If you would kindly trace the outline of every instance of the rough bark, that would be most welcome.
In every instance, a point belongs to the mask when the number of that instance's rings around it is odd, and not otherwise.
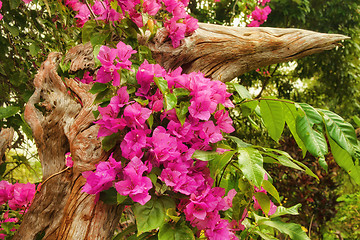
[[[257,28],[237,27],[232,27],[200,23],[199,28],[192,36],[187,37],[177,49],[173,49],[171,42],[167,37],[166,31],[162,29],[158,32],[152,41],[147,41],[147,35],[140,40],[147,45],[152,51],[154,59],[161,65],[167,69],[174,69],[181,66],[184,73],[189,73],[195,71],[201,71],[206,77],[223,81],[229,81],[244,73],[267,65],[284,62],[296,59],[326,50],[332,49],[340,41],[349,38],[339,34],[326,34],[310,31],[298,29],[286,29],[261,27]]]
[[[3,128],[5,129],[1,129],[0,134],[0,164],[2,163],[4,159],[3,158],[7,149],[10,147],[13,140],[14,134],[14,129],[12,128]]]
[[[42,167],[45,182],[36,196],[17,233],[14,238],[19,240],[34,239],[38,236],[42,236],[47,239],[110,239],[121,214],[121,209],[115,206],[107,205],[100,201],[95,203],[95,196],[81,192],[81,188],[85,184],[85,180],[81,175],[82,171],[94,170],[96,162],[107,160],[108,154],[101,150],[101,143],[97,136],[98,127],[93,124],[94,118],[92,111],[98,108],[93,104],[94,96],[88,93],[89,87],[72,79],[62,80],[57,73],[57,66],[61,56],[59,53],[51,53],[46,61],[42,64],[41,68],[34,81],[35,91],[25,108],[25,119],[32,128]],[[89,53],[78,48],[75,56],[68,55],[69,60],[73,60],[74,65],[86,65],[86,61],[93,62],[93,58],[78,57]],[[65,153],[70,151],[74,161],[74,167],[65,171]],[[76,59],[81,59],[78,63]]]
[[[25,118],[32,129],[43,170],[44,183],[40,191],[36,195],[34,200],[14,238],[16,240],[36,239],[37,236],[44,236],[43,239],[109,239],[119,220],[122,209],[116,206],[106,205],[100,201],[95,203],[95,196],[81,192],[81,188],[85,184],[85,180],[80,174],[85,171],[94,170],[97,163],[108,158],[108,154],[101,149],[101,143],[97,136],[98,127],[93,124],[94,118],[92,111],[98,108],[93,104],[94,96],[88,92],[91,86],[80,83],[72,79],[62,79],[57,73],[57,67],[62,55],[58,53],[51,53],[41,67],[34,80],[35,92],[28,102],[25,109]],[[232,28],[200,24],[200,29],[191,36],[187,37],[178,49],[173,49],[161,29],[153,41],[146,42],[152,51],[156,60],[167,69],[181,66],[185,72],[202,71],[209,77],[226,81],[246,71],[272,63],[285,61],[300,57],[333,47],[336,41],[347,38],[339,35],[323,35],[311,32],[299,30],[287,30],[258,28],[242,30]],[[70,50],[66,57],[67,61],[71,61],[71,71],[88,68],[94,71],[94,62],[91,45],[87,44],[78,46]],[[73,168],[66,170],[64,153],[71,151],[74,162]],[[138,37],[145,43],[146,37]]]

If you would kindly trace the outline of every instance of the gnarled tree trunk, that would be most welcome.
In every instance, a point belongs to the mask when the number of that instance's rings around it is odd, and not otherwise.
[[[34,81],[35,91],[26,106],[25,115],[26,120],[32,128],[43,170],[44,182],[40,192],[36,194],[35,198],[21,225],[14,238],[18,240],[34,239],[38,236],[43,236],[43,239],[110,239],[121,215],[122,209],[114,205],[107,205],[100,201],[95,202],[95,196],[84,193],[80,190],[86,181],[80,174],[85,171],[94,170],[97,163],[106,160],[109,154],[101,150],[101,142],[97,137],[98,127],[93,124],[94,118],[92,111],[96,110],[97,106],[93,105],[94,95],[87,93],[91,86],[80,83],[72,79],[62,80],[57,73],[58,64],[61,57],[60,53],[51,53],[41,67]],[[237,28],[225,27],[207,24],[200,24],[200,28],[191,36],[187,37],[179,48],[173,49],[163,30],[159,31],[153,42],[146,42],[146,36],[139,36],[139,40],[150,47],[156,60],[167,69],[174,68],[181,66],[185,72],[198,71],[204,72],[206,76],[224,81],[228,81],[244,72],[266,65],[290,60],[324,50],[332,48],[336,42],[346,38],[345,36],[321,34],[297,29],[252,28]],[[67,58],[71,63],[71,70],[75,71],[79,69],[90,68],[94,66],[92,51],[90,44],[76,46],[68,52]],[[64,153],[71,151],[74,162],[73,168],[66,170]]]

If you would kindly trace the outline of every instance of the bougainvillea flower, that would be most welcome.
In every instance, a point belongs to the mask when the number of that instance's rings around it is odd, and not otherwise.
[[[186,26],[184,23],[178,23],[177,20],[178,19],[172,18],[170,20],[166,20],[164,24],[164,26],[168,32],[169,33],[169,37],[172,41],[172,45],[175,49],[176,48],[180,46],[180,41],[185,38]]]
[[[149,131],[144,130],[140,129],[134,129],[132,130],[126,134],[123,140],[120,145],[122,152],[122,156],[126,158],[131,159],[136,156],[140,158],[143,154],[142,149],[146,147],[147,145],[146,136]]]
[[[234,131],[235,131],[234,127],[232,126],[233,122],[229,115],[228,111],[223,110],[219,110],[214,114],[214,118],[218,121],[216,123],[217,125],[223,132],[230,133]]]
[[[143,8],[144,12],[149,14],[150,15],[155,16],[157,12],[158,12],[162,5],[161,4],[158,0],[145,0],[143,3]]]
[[[149,118],[152,112],[150,109],[141,107],[141,105],[140,104],[136,102],[136,103],[129,105],[125,107],[123,116],[127,123],[127,126],[131,128],[144,128],[145,121]]]
[[[25,208],[29,206],[31,202],[34,197],[36,191],[35,190],[35,184],[27,183],[28,184],[15,183],[13,186],[12,190],[13,198],[8,201],[9,207],[13,210],[15,210],[19,208],[25,207]]]
[[[67,152],[65,155],[65,164],[66,166],[71,168],[72,166],[73,168],[74,161],[73,163],[72,157],[70,152]]]
[[[10,188],[12,187],[12,184],[4,180],[3,180],[1,181],[0,182],[0,205],[6,203],[12,196]]]

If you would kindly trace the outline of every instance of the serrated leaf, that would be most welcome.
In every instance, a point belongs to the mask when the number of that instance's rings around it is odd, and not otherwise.
[[[261,116],[268,131],[271,138],[277,142],[280,138],[284,128],[285,124],[284,112],[283,111],[282,102],[270,100],[264,100],[260,101],[260,106]]]
[[[15,114],[19,112],[20,108],[21,107],[13,106],[9,106],[5,107],[0,107],[0,119],[5,119],[15,115]]]
[[[274,214],[270,216],[270,218],[274,218],[285,215],[289,214],[292,215],[297,215],[299,214],[298,210],[300,206],[301,208],[301,203],[297,204],[296,205],[289,208],[284,207],[282,206],[278,206],[275,213]]]
[[[254,195],[260,206],[262,210],[265,214],[266,216],[269,213],[270,209],[270,200],[269,198],[265,193],[261,192],[255,192]]]
[[[328,151],[327,143],[323,134],[317,131],[312,128],[314,124],[311,122],[311,118],[310,120],[307,115],[302,117],[298,116],[296,120],[296,129],[298,134],[300,138],[303,142],[307,149],[313,156],[318,157],[324,156]]]
[[[287,223],[279,221],[271,221],[265,220],[267,221],[262,221],[258,224],[260,225],[264,225],[272,227],[278,230],[283,233],[287,234],[293,240],[310,240],[310,239],[302,229],[300,225],[292,223]]]
[[[167,223],[160,227],[158,237],[159,240],[194,240],[195,238],[194,234],[191,229],[184,224],[185,223],[177,224]]]
[[[348,152],[340,147],[335,141],[330,138],[329,137],[329,142],[333,156],[337,164],[347,172],[354,180],[359,186],[360,184],[360,170],[358,166],[355,166],[352,158]]]
[[[324,115],[324,121],[327,131],[328,135],[342,148],[346,150],[351,156],[353,153],[353,146],[358,144],[356,135],[355,131],[353,127],[350,123],[345,122],[343,118],[332,112],[327,110],[320,110]]]
[[[251,148],[241,148],[237,150],[239,154],[238,157],[238,161],[239,167],[246,178],[251,182],[257,187],[260,188],[265,174],[266,172],[264,168],[263,167],[263,160],[262,156],[258,150]]]
[[[278,191],[277,190],[268,180],[263,180],[262,187],[271,195],[272,195],[279,204],[281,203]]]
[[[220,154],[214,151],[207,151],[197,150],[193,153],[192,158],[195,158],[202,161],[210,161],[216,159],[217,155],[218,157],[219,155]]]
[[[153,197],[146,203],[146,204],[142,205],[138,203],[134,204],[133,210],[135,215],[137,224],[138,234],[140,234],[144,232],[150,231],[159,227],[163,225],[165,219],[166,213],[163,205],[162,202],[157,199]]]

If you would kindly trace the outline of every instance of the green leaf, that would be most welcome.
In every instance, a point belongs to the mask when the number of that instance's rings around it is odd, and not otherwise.
[[[268,180],[263,180],[262,187],[271,195],[272,195],[279,204],[281,203],[278,191],[277,190]]]
[[[89,42],[91,39],[91,38],[97,30],[96,29],[97,25],[95,21],[93,20],[88,20],[84,25],[82,29],[82,42],[85,43]]]
[[[327,164],[324,156],[320,156],[322,157],[319,157],[318,161],[320,166],[327,172],[328,172],[328,164]]]
[[[242,192],[237,192],[237,193],[234,197],[232,202],[233,208],[232,218],[237,221],[241,220],[244,214],[244,211],[245,209],[248,205],[248,201],[246,198],[245,194]]]
[[[32,56],[36,56],[40,50],[40,48],[36,43],[32,43],[29,47],[29,51]]]
[[[150,231],[159,227],[163,225],[165,220],[166,212],[164,208],[163,203],[157,199],[153,197],[144,205],[142,205],[138,203],[134,204],[134,208],[133,209],[136,219],[137,224],[138,234],[140,234],[144,232]]]
[[[275,218],[284,215],[288,214],[293,215],[297,215],[299,214],[298,210],[301,206],[301,204],[299,203],[289,208],[284,207],[282,206],[278,206],[276,211],[272,216],[271,214],[270,218]]]
[[[315,124],[321,124],[323,122],[322,117],[315,108],[314,108],[308,104],[302,103],[298,103],[298,107],[299,105],[303,111],[306,115],[310,123]]]
[[[130,234],[135,232],[137,228],[135,224],[132,224],[127,227],[127,228],[123,230],[115,236],[114,236],[112,240],[121,240],[125,239],[126,236]]]
[[[197,150],[193,153],[192,158],[195,158],[202,161],[209,161],[213,160],[217,158],[218,155],[219,157],[219,153],[218,153],[214,151],[207,151]]]
[[[310,118],[307,115],[302,117],[298,116],[296,120],[296,129],[299,136],[305,145],[307,149],[313,156],[318,157],[324,156],[328,151],[327,143],[323,134],[320,133],[312,128],[314,124]]]
[[[267,240],[277,240],[279,239],[272,236],[265,233],[263,233],[259,231],[255,230],[254,232],[259,235],[262,239]]]
[[[271,138],[277,142],[280,138],[284,128],[285,124],[284,111],[283,112],[282,102],[270,100],[271,99],[267,100],[264,100],[260,101],[260,106],[261,116],[268,131]]]
[[[233,85],[236,91],[242,99],[252,99],[252,97],[250,93],[244,86],[237,83],[233,83],[232,85]]]
[[[272,227],[278,230],[283,233],[287,234],[293,240],[310,240],[310,239],[302,229],[300,225],[292,223],[286,223],[279,221],[270,221],[266,220],[260,222],[259,225],[264,225]]]
[[[300,166],[304,169],[305,169],[305,173],[309,174],[308,175],[313,177],[317,179],[318,182],[319,180],[318,176],[313,173],[306,165],[294,159],[291,160]]]
[[[173,93],[176,94],[174,95],[178,97],[179,96],[189,96],[190,91],[184,88],[177,88],[173,89]]]
[[[168,85],[167,81],[164,78],[160,77],[154,77],[154,81],[156,85],[157,85],[160,90],[162,94],[168,93],[169,92]]]
[[[240,106],[241,112],[244,117],[248,117],[250,114],[254,112],[254,111],[258,106],[259,102],[256,100],[252,101],[246,102],[240,104]]]
[[[110,189],[103,191],[100,192],[100,198],[98,198],[106,204],[113,205],[117,204],[117,194],[118,194],[115,188],[113,187],[110,188]]]
[[[177,224],[167,223],[160,227],[158,237],[159,240],[195,240],[195,238],[194,234],[190,228],[186,226],[184,222],[180,223],[182,224]]]
[[[360,171],[359,166],[355,166],[352,158],[348,152],[340,147],[335,141],[330,138],[329,137],[330,148],[331,146],[331,151],[335,160],[339,166],[345,170],[354,180],[359,186],[360,184]]]
[[[103,45],[107,37],[109,36],[110,32],[108,31],[103,31],[99,32],[96,32],[91,36],[90,41],[93,47],[94,46],[99,45]]]
[[[168,210],[167,208],[166,214],[169,218],[175,222],[178,222],[181,218],[182,217],[178,216],[178,213],[177,213],[175,208],[169,208]]]
[[[178,119],[182,125],[184,124],[186,120],[186,116],[188,112],[188,109],[190,105],[190,102],[180,102],[179,107],[177,107],[175,108]]]
[[[8,106],[6,107],[0,107],[0,119],[5,119],[15,115],[15,114],[19,112],[20,108],[16,106]]]
[[[345,122],[343,118],[332,112],[327,110],[320,110],[324,115],[324,121],[327,131],[328,135],[342,148],[345,149],[351,156],[353,153],[353,146],[358,145],[355,131],[353,127],[350,123]]]
[[[355,123],[357,127],[360,127],[360,118],[357,116],[353,116],[353,118],[352,116],[353,120]]]
[[[263,167],[263,160],[262,156],[258,150],[251,148],[240,148],[238,151],[239,155],[238,156],[238,161],[239,167],[243,173],[245,177],[257,187],[260,188],[265,174],[266,172],[264,168]]]
[[[90,93],[95,94],[101,92],[102,92],[107,89],[107,84],[96,82],[95,82],[91,89],[89,91]]]
[[[249,147],[252,145],[250,144],[249,144],[236,137],[232,136],[228,136],[226,137],[236,143],[238,148],[244,148]]]
[[[265,214],[266,216],[269,213],[270,209],[270,200],[269,198],[265,193],[261,192],[255,192],[254,195],[258,202],[262,210]]]
[[[118,139],[119,139],[120,135],[120,133],[115,133],[109,136],[104,137],[104,139],[102,141],[102,146],[103,150],[107,151],[106,152],[110,151],[113,147],[115,147],[116,144]]]
[[[215,157],[214,161],[210,161],[209,164],[209,169],[212,176],[214,177],[219,173],[217,172],[221,171],[232,158],[235,153],[235,151],[227,151],[222,154]]]
[[[303,153],[303,156],[305,156],[307,150],[304,144],[298,135],[296,129],[296,118],[300,115],[299,112],[295,106],[295,104],[287,103],[283,103],[283,105],[285,121],[291,132],[298,146],[302,149]]]
[[[130,197],[122,195],[118,193],[117,194],[117,199],[116,197],[117,203],[118,204],[122,204],[125,200],[129,198]]]
[[[166,111],[170,110],[174,108],[175,108],[175,107],[177,103],[177,96],[176,98],[175,94],[169,93],[167,93],[163,96],[165,96],[164,101],[165,101]]]
[[[19,7],[21,1],[19,0],[11,0],[9,1],[10,5],[10,9],[13,9],[11,10],[16,9]]]

